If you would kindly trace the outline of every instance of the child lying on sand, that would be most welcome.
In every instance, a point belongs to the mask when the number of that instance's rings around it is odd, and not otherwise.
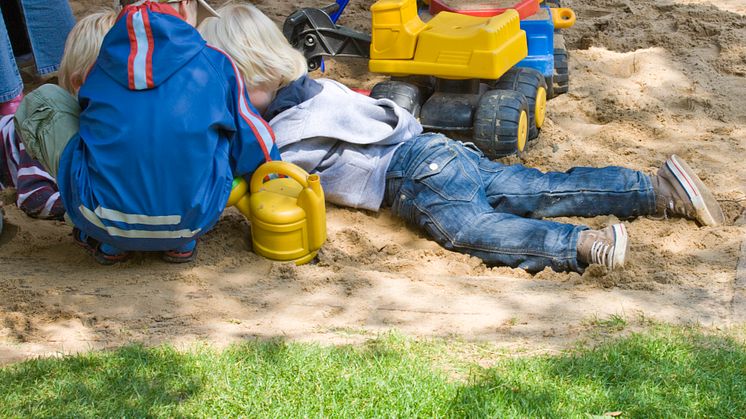
[[[687,217],[705,225],[717,225],[723,223],[723,214],[716,200],[684,160],[675,155],[666,160],[655,175],[649,176],[637,171],[619,167],[592,168],[576,167],[564,173],[544,172],[519,165],[506,165],[486,159],[477,148],[434,133],[422,133],[422,126],[408,113],[387,99],[376,100],[359,94],[334,81],[307,77],[305,59],[289,45],[273,22],[252,5],[227,5],[219,10],[220,18],[207,18],[199,28],[206,40],[231,55],[245,79],[251,102],[259,109],[274,131],[283,160],[293,162],[311,173],[320,173],[327,200],[338,205],[377,211],[383,206],[410,223],[418,226],[445,248],[477,256],[490,265],[505,265],[537,272],[548,266],[557,271],[582,271],[590,264],[602,264],[612,270],[623,266],[629,245],[624,224],[615,224],[601,230],[544,220],[543,217],[615,215],[623,219],[646,215]]]

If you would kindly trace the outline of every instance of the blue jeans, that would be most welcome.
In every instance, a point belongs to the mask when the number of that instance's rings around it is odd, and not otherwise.
[[[73,15],[67,0],[20,0],[24,15],[28,36],[30,40],[38,75],[44,75],[57,71],[64,49],[64,45],[67,35],[75,23]],[[17,66],[4,20],[0,18],[0,103],[8,101],[19,95],[23,89],[23,83]]]
[[[506,165],[488,160],[477,149],[437,134],[424,134],[400,146],[388,168],[385,202],[396,215],[421,228],[432,238],[447,249],[469,254],[480,258],[490,265],[503,265],[538,272],[548,266],[557,271],[583,271],[577,259],[576,248],[579,233],[587,227],[536,219],[541,217],[614,215],[624,218],[655,213],[655,199],[650,179],[642,173],[619,167],[593,168],[574,168],[564,173],[554,172],[545,173],[519,165]]]

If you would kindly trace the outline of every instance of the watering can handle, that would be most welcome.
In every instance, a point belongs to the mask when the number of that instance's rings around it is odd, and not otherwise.
[[[271,174],[278,174],[287,176],[293,179],[297,182],[304,188],[308,188],[308,173],[298,166],[292,163],[283,161],[271,161],[263,164],[256,170],[252,176],[250,184],[250,192],[251,194],[255,193],[261,189],[264,182],[264,178]]]

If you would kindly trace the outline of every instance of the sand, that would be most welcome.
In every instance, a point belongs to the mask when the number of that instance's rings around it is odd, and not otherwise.
[[[581,274],[545,271],[533,276],[516,269],[486,267],[479,259],[447,251],[384,211],[376,213],[331,207],[328,211],[328,240],[316,265],[299,266],[269,261],[250,252],[249,223],[233,210],[228,210],[216,227],[202,239],[198,262],[184,266],[167,265],[155,255],[139,255],[121,266],[101,267],[71,242],[70,229],[61,223],[29,219],[13,206],[13,191],[4,192],[7,228],[0,242],[0,364],[38,356],[114,347],[132,342],[186,346],[203,340],[219,347],[246,339],[275,337],[326,344],[356,343],[392,329],[414,337],[450,337],[491,342],[514,351],[555,351],[573,343],[593,319],[613,315],[721,327],[746,322],[746,215],[746,139],[746,8],[741,0],[704,1],[696,0],[565,0],[578,14],[577,26],[565,31],[570,56],[570,93],[550,101],[542,135],[523,156],[504,159],[547,170],[564,170],[577,165],[620,165],[651,172],[672,152],[684,157],[711,188],[726,212],[727,224],[718,228],[699,227],[692,221],[640,219],[625,221],[632,241],[628,268],[612,274],[597,266]],[[368,73],[364,60],[327,61],[327,75],[353,87],[370,88],[383,77]],[[359,30],[370,30],[369,1],[354,1],[340,22]],[[326,1],[281,2],[261,1],[257,5],[279,23],[297,6],[320,6]],[[112,1],[108,0],[70,0],[78,17]],[[613,216],[589,219],[567,218],[562,221],[601,227],[617,221]]]

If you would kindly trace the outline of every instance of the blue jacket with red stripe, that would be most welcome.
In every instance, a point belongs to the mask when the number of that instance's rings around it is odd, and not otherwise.
[[[239,71],[225,53],[208,46],[196,30],[178,16],[170,6],[147,2],[143,5],[126,7],[104,40],[98,59],[79,92],[81,111],[79,133],[70,140],[61,157],[58,178],[59,187],[67,212],[75,225],[90,236],[124,250],[157,251],[175,249],[195,239],[213,227],[225,207],[234,175],[248,177],[262,162],[281,159],[271,129],[251,105]]]

